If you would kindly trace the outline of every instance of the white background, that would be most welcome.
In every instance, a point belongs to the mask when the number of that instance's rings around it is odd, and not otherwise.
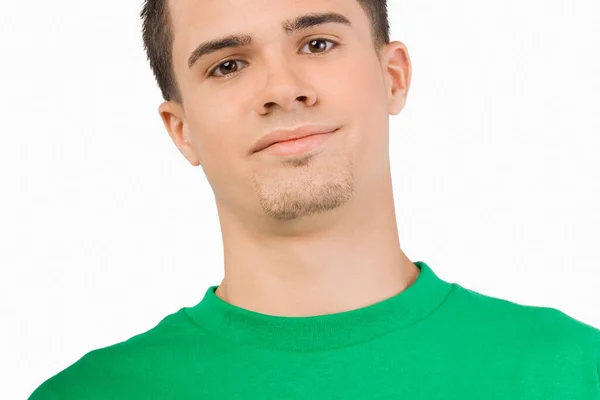
[[[143,51],[139,23],[140,1],[3,1],[0,16],[0,123],[0,297],[1,325],[0,356],[0,399],[24,399],[43,381],[71,364],[88,351],[119,342],[155,326],[167,314],[200,301],[207,287],[222,280],[222,244],[214,200],[201,169],[191,167],[169,138],[156,111],[161,99]],[[600,227],[600,101],[600,2],[596,0],[435,0],[389,1],[392,38],[407,44],[413,65],[413,81],[405,110],[391,119],[391,154],[398,222],[402,247],[412,261],[426,261],[441,278],[486,294],[524,304],[555,307],[583,322],[600,328],[600,259],[598,242]]]

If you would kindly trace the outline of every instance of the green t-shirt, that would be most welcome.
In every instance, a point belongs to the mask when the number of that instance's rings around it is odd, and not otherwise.
[[[29,398],[35,400],[58,399],[96,400],[121,399],[245,399],[303,399],[428,399],[487,399],[600,400],[600,331],[553,308],[527,306],[480,294],[439,278],[425,262],[415,262],[421,270],[417,280],[407,289],[391,298],[363,308],[340,313],[308,317],[277,317],[254,312],[229,304],[215,295],[216,286],[209,287],[200,303],[169,315],[153,328],[124,342],[89,352],[72,365],[43,383]]]

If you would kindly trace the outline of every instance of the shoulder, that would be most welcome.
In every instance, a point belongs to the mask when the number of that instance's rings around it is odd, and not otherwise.
[[[149,375],[144,373],[145,366],[154,365],[164,363],[180,351],[183,344],[194,336],[197,340],[199,333],[203,333],[195,327],[182,309],[164,318],[154,327],[119,343],[90,351],[68,367],[43,382],[30,396],[30,400],[79,399],[97,399],[110,397],[110,390],[125,382],[134,382],[140,379],[149,379]]]
[[[589,365],[595,365],[600,376],[600,330],[571,316],[560,310],[550,307],[522,304],[504,299],[483,294],[456,284],[455,285],[452,295],[448,298],[449,308],[453,316],[470,329],[515,350],[519,350],[531,354],[537,353],[548,360],[555,359],[571,360]]]
[[[502,324],[507,330],[514,329],[523,334],[528,333],[535,334],[543,332],[577,337],[585,341],[597,342],[600,336],[600,330],[575,318],[556,308],[536,305],[523,304],[505,299],[484,294],[464,287],[454,282],[454,289],[448,300],[456,317],[472,319],[476,323],[488,323],[493,325]]]

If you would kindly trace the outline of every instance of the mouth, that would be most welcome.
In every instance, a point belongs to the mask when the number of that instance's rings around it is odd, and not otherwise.
[[[274,130],[263,136],[255,143],[251,151],[253,153],[259,152],[275,144],[304,138],[310,136],[321,134],[330,133],[340,128],[339,126],[335,126],[323,124],[308,124],[306,125],[297,126],[293,128],[283,128]]]
[[[305,154],[323,145],[338,129],[329,132],[313,134],[288,140],[284,140],[273,143],[259,151],[259,153],[263,153],[275,156],[281,157]]]

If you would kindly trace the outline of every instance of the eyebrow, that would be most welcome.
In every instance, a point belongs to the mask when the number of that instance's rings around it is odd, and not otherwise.
[[[305,30],[315,26],[330,23],[337,23],[353,27],[348,18],[341,14],[333,12],[325,13],[314,13],[302,15],[293,19],[286,20],[282,22],[282,30],[289,36],[299,31]],[[237,48],[251,45],[254,40],[252,36],[248,34],[240,33],[201,43],[190,55],[188,61],[189,69],[202,57],[226,48]]]

